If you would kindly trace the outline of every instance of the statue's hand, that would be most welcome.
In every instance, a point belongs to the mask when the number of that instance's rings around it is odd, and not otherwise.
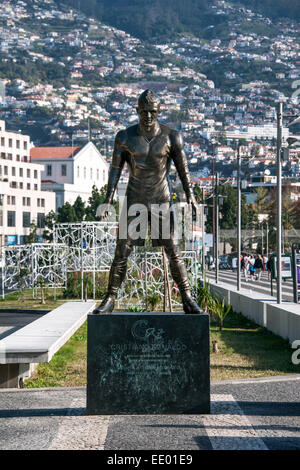
[[[100,221],[102,221],[106,219],[111,211],[112,205],[112,200],[109,198],[107,198],[103,203],[99,205],[96,212],[96,216],[100,218]]]

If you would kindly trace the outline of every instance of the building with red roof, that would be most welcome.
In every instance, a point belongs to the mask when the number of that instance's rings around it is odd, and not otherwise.
[[[86,203],[91,195],[94,184],[99,189],[107,184],[108,178],[109,165],[92,142],[88,142],[85,146],[47,147],[33,147],[30,151],[30,156],[31,162],[37,163],[43,165],[44,169],[42,173],[42,188],[56,192],[56,210],[68,201],[72,205],[79,195]]]

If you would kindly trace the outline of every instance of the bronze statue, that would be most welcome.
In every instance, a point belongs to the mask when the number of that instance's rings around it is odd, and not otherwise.
[[[157,121],[160,110],[160,104],[158,99],[151,90],[146,90],[139,96],[137,111],[139,118],[139,123],[119,132],[116,136],[105,204],[112,204],[113,198],[124,164],[127,163],[130,175],[126,193],[127,201],[126,218],[127,228],[132,218],[129,213],[131,207],[135,204],[139,204],[146,208],[150,220],[151,206],[166,204],[169,208],[172,203],[171,192],[168,176],[170,166],[173,161],[181,180],[184,191],[186,195],[187,203],[191,204],[194,211],[198,210],[196,201],[193,192],[181,135],[175,130],[161,124]],[[160,213],[155,215],[154,210],[154,218],[159,226],[157,239],[152,241],[152,245],[163,246],[169,260],[171,274],[179,289],[183,304],[184,312],[188,314],[201,313],[200,308],[191,296],[185,264],[181,256],[180,249],[173,232],[172,214],[170,236],[165,239],[162,233],[161,225],[165,216]],[[110,272],[107,294],[99,307],[94,310],[94,314],[113,312],[116,295],[125,277],[127,268],[127,260],[132,250],[134,245],[143,245],[147,236],[136,239],[129,234],[122,238],[119,230],[115,255]],[[153,212],[151,218],[153,222]]]

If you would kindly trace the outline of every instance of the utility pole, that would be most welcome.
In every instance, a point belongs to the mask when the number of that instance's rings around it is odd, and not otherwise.
[[[218,248],[219,242],[219,193],[218,189],[219,181],[219,176],[217,172],[216,174],[215,197],[215,282],[218,283],[219,273],[218,258],[219,246]]]
[[[269,257],[269,231],[268,222],[266,222],[266,255],[268,259]]]
[[[239,291],[241,288],[241,260],[240,262],[241,254],[241,177],[240,179],[241,168],[240,144],[238,141],[237,146],[237,290]]]
[[[205,199],[204,190],[204,186],[202,189],[202,220],[201,218],[202,226],[202,268],[202,276],[204,279],[205,269],[205,251],[204,253],[205,245],[205,226],[204,222],[205,210],[205,204],[204,197]]]
[[[281,287],[282,279],[281,264],[282,242],[282,164],[281,160],[282,140],[283,111],[283,105],[280,101],[277,108],[277,231],[276,235],[277,265],[277,303],[281,305],[282,299],[282,285]]]
[[[215,189],[216,185],[215,180],[215,143],[213,138],[212,141],[212,185],[213,203],[212,212],[213,238],[213,251],[215,257],[216,248],[215,250]]]

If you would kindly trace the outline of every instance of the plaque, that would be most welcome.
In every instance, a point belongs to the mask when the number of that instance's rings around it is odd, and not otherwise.
[[[202,414],[210,412],[209,346],[209,316],[205,314],[197,315],[178,313],[153,313],[115,313],[108,315],[88,315],[88,349],[87,372],[87,414]]]

